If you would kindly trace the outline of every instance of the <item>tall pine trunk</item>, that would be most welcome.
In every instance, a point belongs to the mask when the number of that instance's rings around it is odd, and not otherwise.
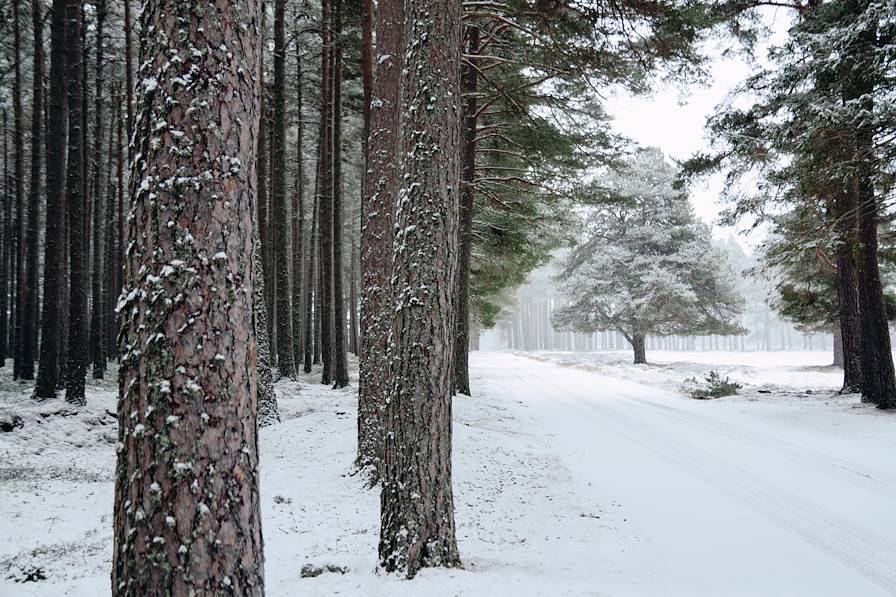
[[[861,28],[845,50],[846,60],[843,100],[845,104],[858,104],[857,119],[852,123],[852,174],[847,191],[855,197],[853,204],[857,206],[856,216],[858,231],[858,294],[859,298],[862,348],[861,353],[863,400],[876,404],[881,408],[896,408],[896,380],[879,265],[878,230],[880,208],[873,181],[875,166],[873,125],[866,120],[874,111],[873,99],[874,83],[864,65],[868,63],[867,56],[874,51],[877,31],[871,22],[863,21]],[[867,6],[868,0],[847,0],[847,14],[860,15]]]
[[[456,393],[470,395],[469,366],[469,333],[470,323],[469,306],[474,198],[475,157],[476,152],[478,72],[475,65],[471,62],[479,52],[479,28],[474,25],[466,26],[468,42],[466,53],[469,57],[463,67],[461,81],[463,97],[463,134],[460,154],[461,166],[461,196],[459,210],[458,272],[456,290],[457,315],[454,360],[455,373],[454,384]]]
[[[321,384],[331,384],[333,379],[333,337],[334,331],[333,302],[333,171],[333,37],[332,0],[322,0],[321,6],[322,38],[322,81],[321,114],[322,128],[319,160],[321,177],[318,220],[320,235],[320,281],[319,285],[320,299],[320,342],[322,367]]]
[[[365,79],[372,79],[369,134],[361,211],[361,273],[362,277],[360,323],[362,329],[359,364],[358,451],[356,462],[359,467],[372,467],[372,481],[376,482],[381,474],[382,448],[382,414],[389,375],[387,355],[388,339],[391,332],[391,297],[390,286],[392,262],[394,215],[397,198],[398,172],[397,168],[399,104],[402,69],[404,6],[402,2],[387,2],[378,4],[376,15],[376,59],[365,63],[368,69],[375,68],[375,77],[370,70],[362,72]],[[368,19],[372,0],[365,0]],[[371,36],[364,33],[368,43]]]
[[[861,391],[863,384],[862,376],[863,368],[861,363],[862,335],[855,254],[856,237],[855,228],[855,219],[841,209],[844,215],[840,217],[840,247],[838,252],[837,265],[838,320],[844,360],[843,366],[844,372],[842,392],[848,393]]]
[[[193,5],[148,0],[142,13],[140,115],[136,130],[130,208],[122,317],[123,353],[120,366],[119,451],[116,479],[112,591],[117,597],[152,595],[224,595],[263,596],[264,588],[257,445],[257,347],[253,323],[255,156],[259,122],[259,3],[246,0],[223,0],[196,10]],[[183,56],[184,70],[166,68],[171,55]],[[193,68],[197,73],[185,82],[181,75]]]
[[[68,14],[67,42],[68,102],[69,129],[66,192],[68,216],[69,256],[68,333],[65,386],[66,391],[65,400],[74,404],[85,404],[86,348],[88,344],[86,315],[87,309],[87,277],[86,212],[84,174],[84,152],[83,51],[83,13],[80,0],[70,0]]]
[[[270,158],[271,164],[273,247],[276,282],[276,363],[279,374],[294,378],[293,339],[292,290],[290,266],[290,257],[292,240],[290,211],[286,190],[286,170],[285,147],[286,143],[285,70],[286,45],[285,34],[285,0],[274,0],[274,27],[272,115],[272,125],[270,130],[272,150]]]
[[[33,78],[30,183],[24,242],[26,258],[25,271],[24,306],[22,313],[22,339],[20,377],[31,381],[34,377],[35,348],[38,330],[36,306],[39,302],[38,289],[39,280],[38,271],[38,253],[43,140],[44,125],[43,120],[44,101],[43,96],[44,62],[43,37],[43,18],[40,0],[32,0],[33,56]]]
[[[14,167],[13,180],[15,211],[15,306],[13,346],[14,352],[14,378],[21,379],[27,341],[23,343],[23,312],[26,306],[25,289],[25,221],[24,196],[24,121],[22,101],[21,50],[21,15],[22,9],[21,0],[13,0],[12,6],[13,14],[13,64],[14,76],[12,93],[13,99],[13,155]]]
[[[92,194],[93,216],[91,229],[92,247],[91,307],[90,316],[90,351],[93,378],[102,379],[105,371],[104,326],[105,304],[103,298],[103,225],[106,220],[106,202],[101,168],[103,153],[103,96],[104,86],[103,73],[105,60],[103,43],[104,27],[106,12],[106,0],[98,0],[96,4],[96,53],[94,107],[94,148],[91,156],[93,189]]]
[[[304,196],[305,188],[303,151],[304,147],[303,110],[301,48],[298,33],[296,33],[295,47],[296,69],[297,115],[295,181],[292,210],[292,279],[293,283],[291,300],[292,320],[292,346],[294,366],[297,373],[303,361],[303,341],[305,336],[303,328],[304,307],[303,303],[304,295],[303,290],[306,253],[305,246],[304,221],[305,217]]]
[[[47,135],[46,152],[47,156],[46,177],[46,209],[44,251],[44,269],[41,323],[41,336],[38,371],[35,393],[36,398],[51,398],[55,396],[59,381],[59,365],[62,341],[59,306],[61,297],[65,292],[63,259],[65,187],[66,182],[65,165],[67,141],[67,67],[66,36],[67,0],[53,0],[51,12],[51,36]]]
[[[333,8],[333,33],[332,94],[332,202],[332,297],[333,307],[332,370],[334,387],[339,388],[347,386],[349,382],[346,349],[346,324],[344,290],[344,233],[343,200],[342,157],[342,65],[343,59],[341,38],[342,32],[342,8],[343,0],[331,0]]]
[[[7,109],[3,108],[2,113],[3,135],[3,179],[0,183],[0,189],[2,189],[2,229],[2,239],[0,239],[0,367],[5,366],[8,353],[8,306],[9,286],[8,279],[10,271],[9,266],[11,251],[10,237],[11,233],[11,204],[9,172],[8,123]]]
[[[400,98],[389,99],[400,106],[398,192],[393,248],[392,333],[388,355],[390,366],[385,414],[383,476],[381,507],[380,561],[383,568],[413,577],[422,566],[461,566],[455,532],[451,469],[453,353],[454,347],[458,209],[460,182],[459,159],[460,128],[461,0],[406,0],[403,53],[410,68],[403,69]]]

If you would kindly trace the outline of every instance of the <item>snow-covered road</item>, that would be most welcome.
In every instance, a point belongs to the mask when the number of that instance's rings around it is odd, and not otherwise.
[[[896,419],[858,407],[854,412],[820,402],[766,404],[733,400],[703,402],[617,378],[500,353],[484,353],[473,358],[474,373],[488,394],[499,394],[523,403],[549,436],[551,447],[568,469],[578,497],[608,510],[613,527],[596,532],[593,553],[569,553],[585,565],[578,574],[591,577],[596,595],[755,596],[857,596],[896,595]]]

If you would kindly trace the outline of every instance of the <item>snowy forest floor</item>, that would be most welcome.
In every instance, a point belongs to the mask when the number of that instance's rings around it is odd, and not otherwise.
[[[626,353],[541,353],[524,356],[482,352],[472,356],[474,397],[454,399],[454,483],[458,537],[465,570],[423,570],[413,582],[375,572],[379,495],[352,472],[355,441],[356,385],[337,391],[316,384],[316,375],[277,384],[282,422],[260,432],[267,595],[437,596],[470,595],[719,596],[896,595],[896,416],[860,404],[857,396],[835,396],[839,373],[827,366],[827,353],[653,353],[647,355],[656,365],[632,366]],[[111,381],[90,384],[87,407],[77,411],[61,401],[32,403],[29,386],[12,382],[10,368],[0,370],[0,420],[20,415],[23,427],[0,434],[0,497],[5,519],[0,531],[0,595],[109,595],[115,431],[115,384]],[[711,368],[746,384],[740,395],[713,401],[688,400],[676,390],[685,377],[705,375]],[[304,565],[341,567],[346,570],[303,579],[300,570]]]

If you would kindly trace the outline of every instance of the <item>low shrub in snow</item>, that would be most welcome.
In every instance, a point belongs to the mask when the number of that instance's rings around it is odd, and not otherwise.
[[[709,375],[702,382],[694,378],[686,378],[683,388],[684,393],[695,399],[705,400],[718,398],[737,394],[738,390],[742,388],[741,384],[731,381],[728,377],[722,378],[717,371],[710,371]]]

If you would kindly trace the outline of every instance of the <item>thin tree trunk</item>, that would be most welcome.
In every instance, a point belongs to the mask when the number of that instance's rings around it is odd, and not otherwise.
[[[330,384],[333,380],[333,349],[332,342],[334,330],[333,303],[333,177],[332,173],[333,163],[333,57],[332,4],[331,0],[323,0],[321,4],[322,16],[322,93],[320,113],[323,127],[320,159],[321,167],[321,177],[319,208],[320,252],[321,274],[320,278],[321,332],[320,338],[322,367],[321,384]]]
[[[334,388],[341,388],[347,386],[349,382],[346,352],[346,324],[344,290],[344,235],[342,157],[342,65],[343,59],[341,38],[342,32],[342,8],[343,0],[331,0],[333,8],[333,43],[332,86],[333,90],[332,175],[332,211],[333,215],[332,232],[333,255],[332,260],[332,272],[333,282],[332,293],[334,326],[332,343],[333,377]]]
[[[460,156],[461,182],[462,186],[459,210],[459,225],[458,270],[456,294],[457,314],[454,360],[455,373],[454,382],[456,393],[471,395],[469,373],[469,334],[470,316],[469,311],[470,277],[474,199],[473,185],[475,174],[476,138],[478,103],[478,72],[476,66],[470,62],[474,58],[468,58],[462,69],[462,77],[461,81],[463,97],[463,132]],[[479,27],[469,24],[466,28],[467,45],[466,54],[471,57],[479,54]]]
[[[293,335],[292,290],[290,266],[290,257],[292,240],[290,211],[286,190],[286,167],[285,150],[286,140],[285,73],[286,42],[285,37],[285,0],[274,0],[274,27],[272,115],[272,125],[270,131],[272,150],[270,158],[271,162],[273,252],[276,281],[276,362],[279,374],[288,377],[296,377],[293,356]]]
[[[44,125],[43,120],[44,101],[43,96],[44,62],[43,37],[43,19],[40,0],[32,0],[33,56],[33,78],[30,183],[28,204],[23,242],[25,247],[25,273],[22,316],[21,363],[19,370],[20,378],[28,380],[34,379],[34,368],[36,341],[38,332],[35,305],[39,303],[38,290],[38,251],[43,140]]]
[[[46,178],[46,209],[44,251],[44,269],[41,323],[41,338],[37,381],[34,396],[40,399],[54,397],[60,380],[59,366],[62,340],[59,309],[61,298],[65,293],[63,255],[65,208],[65,162],[67,142],[67,74],[66,34],[67,0],[53,0],[51,12],[51,38],[47,136],[46,151],[47,155]]]
[[[22,101],[21,52],[21,27],[20,20],[22,9],[21,0],[13,0],[13,62],[14,76],[12,93],[13,97],[13,141],[15,216],[15,319],[13,348],[14,352],[14,379],[22,378],[23,361],[26,355],[24,347],[27,342],[23,342],[23,312],[26,304],[25,291],[26,286],[25,275],[25,220],[24,197],[24,122]]]
[[[106,14],[106,0],[98,0],[96,4],[96,74],[94,104],[94,149],[91,157],[93,168],[92,178],[93,182],[92,202],[93,206],[92,239],[92,272],[91,293],[90,348],[93,378],[102,380],[105,370],[105,351],[103,345],[105,304],[103,300],[103,263],[102,248],[103,232],[102,223],[106,221],[104,186],[101,174],[103,127],[103,72],[104,66],[103,31]]]
[[[120,365],[119,444],[114,514],[112,592],[117,597],[155,595],[234,595],[260,597],[264,594],[263,558],[258,478],[256,342],[253,319],[255,170],[259,116],[259,3],[243,0],[222,0],[197,11],[195,5],[148,0],[142,12],[141,79],[157,83],[141,85],[132,176],[128,237],[134,243],[127,253],[122,321],[123,346],[130,347]],[[202,177],[201,186],[171,184],[171,171]],[[185,71],[166,67],[172,55],[183,57]],[[195,66],[196,76],[185,83],[179,76]],[[176,130],[193,130],[188,140],[169,134]],[[170,108],[169,97],[192,109]],[[195,127],[195,122],[222,123],[214,128]],[[171,300],[153,301],[154,294]]]
[[[102,286],[103,331],[103,351],[105,359],[115,359],[117,355],[115,348],[116,336],[113,297],[115,285],[115,255],[117,251],[115,241],[115,193],[116,185],[114,173],[115,159],[115,135],[119,117],[118,110],[119,96],[118,85],[113,85],[111,92],[110,123],[108,137],[108,153],[107,166],[105,175],[106,181],[105,198],[106,212],[103,224],[104,251],[103,262],[104,276]]]
[[[391,275],[395,209],[398,180],[397,176],[399,101],[402,70],[404,5],[400,1],[378,4],[376,15],[376,59],[363,64],[376,69],[375,78],[371,70],[361,72],[365,79],[371,79],[370,125],[361,212],[361,264],[362,278],[360,322],[362,330],[359,364],[358,450],[356,463],[360,467],[371,467],[371,482],[377,482],[382,474],[382,415],[389,376],[387,355],[388,339],[391,329]],[[372,0],[363,0],[369,17]],[[369,41],[370,32],[362,35]]]
[[[125,145],[129,145],[134,129],[134,105],[133,94],[134,90],[133,71],[133,52],[132,31],[133,25],[130,6],[130,0],[123,0],[124,24],[125,54],[125,91],[126,117],[126,141]]]
[[[86,357],[85,350],[88,344],[86,315],[87,307],[87,275],[85,225],[84,145],[83,92],[83,53],[82,42],[83,12],[80,0],[70,0],[68,16],[67,44],[68,52],[68,97],[69,131],[66,188],[68,216],[69,254],[68,346],[66,372],[66,401],[81,405],[86,403],[85,390]]]
[[[390,371],[384,420],[385,432],[381,509],[380,561],[383,568],[413,577],[422,566],[461,566],[456,540],[451,473],[451,415],[455,313],[458,208],[460,184],[459,157],[460,132],[461,6],[460,0],[406,0],[403,53],[410,68],[403,69],[400,98],[398,196],[393,247],[392,339],[389,348]]]
[[[357,358],[359,350],[358,325],[358,301],[357,278],[357,262],[358,258],[357,245],[355,234],[355,219],[353,214],[350,228],[351,246],[350,250],[349,295],[349,349]]]
[[[9,263],[11,255],[11,245],[10,241],[11,235],[11,205],[9,169],[8,134],[8,122],[7,111],[4,107],[2,111],[3,129],[3,179],[1,184],[2,190],[2,211],[3,215],[2,236],[0,243],[0,366],[5,366],[7,355],[9,288],[8,278],[10,272]]]
[[[299,38],[296,33],[295,55],[296,61],[296,84],[297,98],[296,167],[295,188],[293,196],[292,223],[292,243],[293,247],[292,276],[293,283],[292,294],[292,324],[293,330],[292,347],[296,373],[303,362],[303,342],[305,335],[303,326],[304,308],[303,302],[306,260],[304,225],[305,214],[304,199],[305,185],[304,172],[303,105],[302,82],[302,65]]]

